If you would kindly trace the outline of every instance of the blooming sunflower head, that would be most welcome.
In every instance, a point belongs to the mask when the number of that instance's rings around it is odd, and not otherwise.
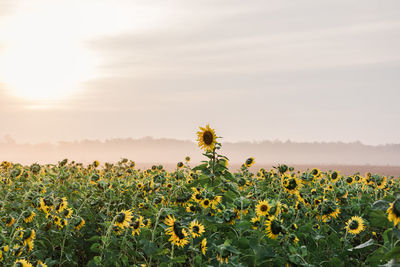
[[[355,235],[360,233],[360,232],[364,230],[365,226],[364,224],[364,220],[360,217],[356,216],[352,216],[351,219],[346,222],[346,224],[345,229],[350,233]]]
[[[205,232],[205,228],[203,224],[200,223],[196,220],[195,220],[191,222],[189,226],[189,230],[193,238],[199,237]]]
[[[211,151],[214,149],[216,142],[217,136],[216,138],[215,130],[209,127],[209,125],[206,125],[206,127],[200,127],[200,131],[197,132],[197,136],[198,146],[207,151],[207,150]]]
[[[268,215],[269,209],[270,211],[270,206],[267,201],[263,200],[261,202],[260,200],[256,206],[256,212],[257,216],[264,216]]]

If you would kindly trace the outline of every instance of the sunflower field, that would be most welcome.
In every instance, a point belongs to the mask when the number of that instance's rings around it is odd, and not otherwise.
[[[190,157],[179,163],[174,171],[167,171],[159,164],[145,170],[136,169],[134,161],[124,159],[114,164],[94,162],[86,166],[66,159],[54,164],[41,165],[36,163],[29,166],[3,161],[0,166],[0,266],[240,266],[396,266],[400,260],[400,184],[397,178],[368,173],[345,176],[336,170],[322,171],[315,168],[301,173],[283,164],[268,170],[260,169],[254,173],[250,169],[255,163],[255,158],[248,158],[237,172],[230,172],[228,158],[220,154],[221,145],[214,130],[208,126],[199,129],[197,136],[198,145],[204,152],[204,160],[199,166],[191,166]]]

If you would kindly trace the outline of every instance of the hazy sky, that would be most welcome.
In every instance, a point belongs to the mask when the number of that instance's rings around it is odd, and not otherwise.
[[[227,141],[275,139],[301,141],[361,141],[367,144],[400,143],[400,1],[360,1],[344,0],[322,1],[249,1],[221,0],[183,1],[65,0],[0,0],[0,138],[8,133],[19,142],[31,142],[152,136],[194,140],[197,128],[209,122]]]

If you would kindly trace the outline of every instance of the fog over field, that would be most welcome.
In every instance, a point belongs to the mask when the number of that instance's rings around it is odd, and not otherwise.
[[[34,162],[45,163],[56,163],[64,158],[84,163],[89,163],[96,159],[102,162],[116,162],[123,158],[127,158],[135,161],[140,167],[148,167],[154,164],[161,163],[172,169],[178,161],[184,161],[185,156],[190,156],[192,165],[196,164],[205,159],[194,141],[187,141],[172,139],[157,139],[150,137],[135,139],[130,138],[120,139],[111,139],[103,141],[93,140],[86,140],[71,142],[28,144],[19,144],[9,136],[0,141],[0,160],[9,160],[26,164]],[[390,169],[389,166],[400,166],[400,144],[392,144],[373,146],[360,143],[326,142],[302,143],[287,141],[264,141],[260,142],[223,142],[221,153],[229,158],[232,167],[237,168],[249,157],[254,157],[256,161],[255,168],[271,166],[284,163],[295,165],[299,165],[299,169],[304,169],[308,166],[312,167],[316,165],[326,169],[335,167],[346,170],[346,166],[353,165],[348,171],[366,171],[374,166],[386,166],[380,171],[393,175],[400,174],[400,168]]]

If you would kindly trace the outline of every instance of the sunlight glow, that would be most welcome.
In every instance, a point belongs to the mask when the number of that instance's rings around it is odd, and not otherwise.
[[[40,0],[33,3],[27,2],[13,15],[0,24],[0,82],[4,83],[11,94],[28,100],[39,101],[61,99],[68,97],[80,89],[83,82],[96,77],[96,68],[99,64],[99,60],[94,53],[85,46],[86,42],[92,38],[127,31],[132,28],[141,30],[152,25],[158,21],[158,11],[151,8],[136,8],[141,15],[133,17],[123,5],[118,6],[109,1],[88,1],[84,3],[80,1],[58,1]]]

